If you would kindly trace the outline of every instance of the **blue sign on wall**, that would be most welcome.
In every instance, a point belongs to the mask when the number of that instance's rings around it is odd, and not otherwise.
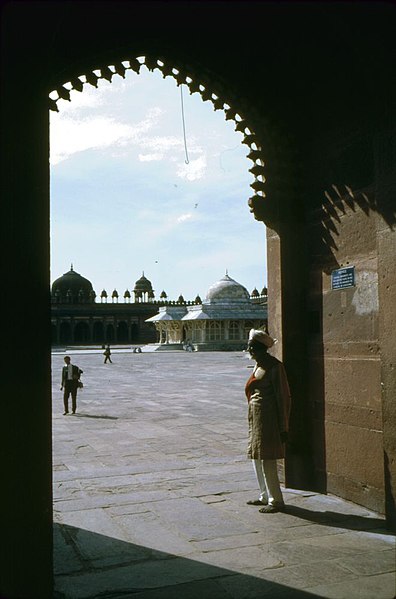
[[[331,273],[331,289],[341,289],[355,286],[355,266],[350,266],[352,267],[343,268],[335,270]]]

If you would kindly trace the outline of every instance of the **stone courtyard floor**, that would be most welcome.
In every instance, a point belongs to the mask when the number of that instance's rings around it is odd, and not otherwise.
[[[244,388],[252,363],[243,352],[221,353],[156,352],[136,354],[114,350],[111,364],[104,364],[101,352],[76,351],[69,351],[73,362],[82,368],[84,387],[79,394],[77,414],[64,416],[59,382],[64,353],[53,354],[54,528],[55,598],[146,599],[223,599],[302,598],[323,597],[345,599],[393,599],[395,595],[395,538],[386,530],[383,517],[364,508],[333,496],[285,489],[286,513],[260,514],[257,508],[245,504],[258,494],[252,466],[246,458],[247,427]]]

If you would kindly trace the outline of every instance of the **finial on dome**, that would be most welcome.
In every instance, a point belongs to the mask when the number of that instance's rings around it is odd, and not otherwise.
[[[228,275],[228,268],[226,268],[226,272],[225,273],[227,277]]]
[[[71,271],[73,271],[73,263],[71,263]]]

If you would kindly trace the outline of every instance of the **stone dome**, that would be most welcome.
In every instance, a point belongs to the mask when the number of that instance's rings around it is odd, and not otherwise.
[[[205,303],[216,304],[233,304],[250,303],[250,295],[246,288],[234,280],[227,274],[224,277],[210,287],[207,293]]]
[[[135,292],[139,291],[149,293],[147,292],[153,291],[152,287],[152,283],[145,276],[143,271],[141,278],[136,281],[134,289]]]
[[[51,290],[52,299],[57,303],[93,303],[95,298],[95,293],[91,282],[82,276],[73,269],[73,265],[71,265],[71,269],[53,282]]]

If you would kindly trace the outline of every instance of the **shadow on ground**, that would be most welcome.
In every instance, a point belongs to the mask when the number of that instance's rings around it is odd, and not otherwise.
[[[285,513],[317,524],[321,524],[338,528],[342,528],[354,531],[376,532],[380,532],[381,534],[393,536],[393,533],[385,527],[384,519],[365,516],[361,516],[341,513],[327,510],[323,511],[316,511],[311,509],[307,509],[296,505],[287,504],[285,508]]]
[[[105,415],[97,415],[81,413],[77,413],[72,416],[74,417],[83,418],[102,419],[114,420],[118,420],[118,417],[111,416]]]
[[[259,578],[163,552],[70,526],[54,524],[54,565],[55,587],[54,599],[133,599],[240,599],[311,599],[319,596],[269,581],[264,578]]]

